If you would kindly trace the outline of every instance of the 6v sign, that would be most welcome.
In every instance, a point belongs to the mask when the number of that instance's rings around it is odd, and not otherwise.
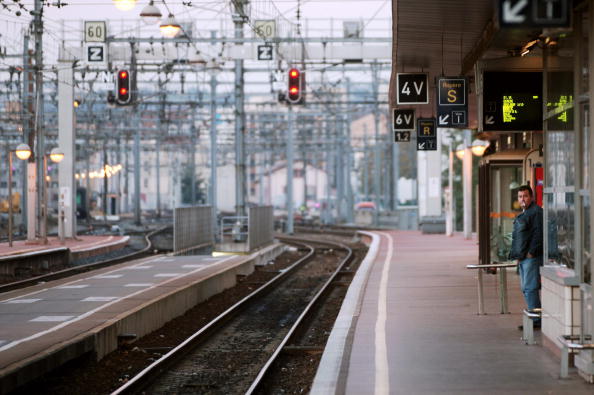
[[[414,130],[414,109],[393,109],[393,131],[405,131]]]
[[[428,88],[428,78],[426,73],[397,73],[397,86],[398,90],[397,95],[397,104],[425,104],[429,103]]]

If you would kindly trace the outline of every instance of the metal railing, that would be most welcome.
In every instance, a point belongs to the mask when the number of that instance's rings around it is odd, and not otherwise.
[[[507,292],[507,273],[506,268],[512,267],[516,267],[517,263],[496,263],[494,264],[476,264],[466,265],[466,269],[481,269],[498,268],[499,276],[499,289],[500,309],[500,313],[503,314],[509,313],[508,309]],[[485,314],[484,302],[483,279],[483,270],[478,270],[478,279],[477,283],[478,299],[478,314],[481,315]]]
[[[247,216],[226,216],[221,218],[220,223],[220,241],[224,243],[227,242],[246,242],[248,238],[248,224],[249,224]]]
[[[269,244],[273,241],[274,224],[273,211],[272,206],[258,206],[249,208],[248,223],[248,243],[250,251],[262,246]]]

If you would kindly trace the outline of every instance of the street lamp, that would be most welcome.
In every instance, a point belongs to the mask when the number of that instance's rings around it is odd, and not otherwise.
[[[169,14],[169,16],[162,21],[160,25],[160,30],[162,35],[167,38],[172,38],[176,37],[181,30],[181,26],[175,19],[173,14]]]
[[[153,0],[151,0],[148,5],[143,8],[140,14],[141,18],[145,24],[150,25],[156,24],[162,16],[161,11],[154,4]]]
[[[9,208],[9,220],[8,229],[9,247],[12,247],[13,243],[12,236],[13,238],[13,209],[12,186],[12,155],[13,151],[9,151],[9,178],[8,182]],[[32,153],[30,147],[26,144],[23,143],[18,145],[15,151],[16,156],[21,160],[26,160],[30,157]]]
[[[465,151],[465,148],[463,144],[459,144],[455,151],[455,153],[456,157],[460,160],[463,160]]]
[[[470,149],[471,148],[472,153],[476,156],[482,156],[490,144],[489,141],[481,140],[477,139],[472,142]]]
[[[128,11],[134,8],[136,4],[136,0],[113,0],[114,4],[119,10],[124,11]]]

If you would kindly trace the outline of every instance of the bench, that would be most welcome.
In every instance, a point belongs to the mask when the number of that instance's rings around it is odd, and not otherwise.
[[[562,335],[558,337],[558,341],[562,344],[561,365],[560,372],[560,378],[568,378],[569,362],[569,353],[571,352],[575,354],[582,350],[594,350],[594,343],[592,343],[592,336],[588,335],[582,337],[578,335]],[[590,343],[583,343],[586,341],[590,341]]]
[[[540,319],[542,315],[542,308],[536,308],[531,310],[525,309],[523,311],[523,333],[522,338],[527,345],[532,345],[536,344],[534,337],[534,323],[533,319],[537,318]]]
[[[503,314],[509,313],[507,299],[507,271],[504,269],[511,267],[516,267],[518,263],[494,263],[492,264],[476,264],[466,265],[466,269],[486,269],[499,268],[499,289],[500,309],[500,313]],[[478,314],[481,315],[487,314],[484,311],[483,278],[483,270],[478,270],[478,281],[477,285],[478,291]]]

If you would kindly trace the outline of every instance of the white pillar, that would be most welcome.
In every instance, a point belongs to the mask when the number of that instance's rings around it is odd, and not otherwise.
[[[63,229],[59,225],[60,237],[72,238],[76,237],[76,191],[74,174],[76,157],[75,143],[74,116],[74,71],[72,67],[72,62],[60,62],[58,74],[58,127],[59,131],[58,142],[60,148],[64,154],[64,158],[59,164],[59,185],[60,195],[59,207],[64,213],[64,224]]]
[[[472,152],[470,148],[471,142],[471,130],[467,129],[464,132],[464,148],[465,146],[463,162],[463,227],[464,237],[469,240],[472,236],[472,192],[473,194],[472,185]]]
[[[418,185],[419,218],[442,216],[442,205],[441,168],[441,141],[437,139],[437,151],[419,151],[417,157],[417,165],[418,173],[417,175]]]

